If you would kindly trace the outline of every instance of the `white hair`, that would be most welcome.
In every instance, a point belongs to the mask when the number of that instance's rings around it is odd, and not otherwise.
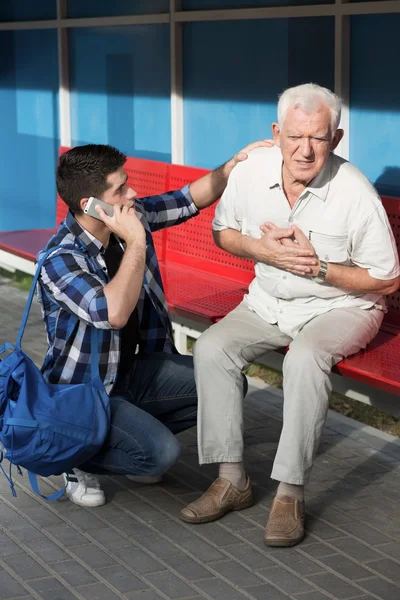
[[[338,96],[328,89],[312,83],[308,83],[287,89],[280,95],[278,105],[278,121],[280,128],[282,128],[289,108],[291,107],[295,108],[299,107],[305,112],[310,114],[317,110],[323,102],[329,107],[331,114],[331,122],[332,134],[335,134],[340,122],[341,115],[342,101]]]

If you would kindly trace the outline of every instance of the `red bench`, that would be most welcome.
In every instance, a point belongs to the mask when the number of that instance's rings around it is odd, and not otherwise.
[[[163,237],[162,251],[159,255],[167,299],[172,313],[195,321],[211,324],[217,321],[238,305],[253,277],[253,267],[251,261],[236,258],[216,248],[212,241],[211,224],[214,212],[212,207],[204,211],[197,217],[180,226],[168,229],[162,233]],[[346,377],[365,383],[389,393],[400,394],[400,292],[387,297],[389,311],[386,316],[380,332],[366,350],[344,360],[335,367],[335,372]],[[171,164],[170,188],[179,187],[196,179],[207,171]],[[396,198],[383,197],[383,202],[391,223],[398,247],[400,247],[400,200]]]
[[[239,304],[253,276],[253,266],[251,261],[234,257],[216,247],[212,241],[211,228],[214,206],[202,211],[200,215],[179,226],[163,230],[154,235],[156,249],[160,264],[167,299],[172,315],[206,326],[216,322]],[[335,367],[335,372],[355,380],[366,383],[373,387],[399,395],[400,388],[400,293],[388,297],[389,311],[379,334],[366,350],[346,359]],[[206,170],[128,157],[126,165],[129,185],[138,192],[138,196],[152,195],[179,188],[206,174]],[[0,233],[0,249],[33,261],[38,250],[43,247],[54,230],[32,230],[28,232],[17,232]],[[400,199],[384,197],[383,201],[391,222],[398,246],[400,246]],[[67,210],[63,202],[58,197],[56,227],[65,218]]]

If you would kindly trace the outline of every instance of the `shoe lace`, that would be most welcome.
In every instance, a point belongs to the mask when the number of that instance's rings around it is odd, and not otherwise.
[[[92,474],[81,471],[78,469],[73,469],[74,473],[78,480],[78,482],[88,488],[100,489],[100,484],[97,478]]]

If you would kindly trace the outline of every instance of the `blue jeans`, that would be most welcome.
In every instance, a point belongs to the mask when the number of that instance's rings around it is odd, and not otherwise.
[[[155,476],[164,473],[176,462],[180,452],[180,443],[174,435],[196,425],[197,413],[197,398],[193,368],[193,360],[191,356],[174,355],[163,353],[156,353],[148,355],[137,355],[131,371],[122,382],[118,383],[110,395],[111,415],[111,426],[105,442],[100,452],[79,468],[89,473],[102,474],[109,472],[142,476]]]

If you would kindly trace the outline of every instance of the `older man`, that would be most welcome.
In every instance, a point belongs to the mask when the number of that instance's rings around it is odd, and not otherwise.
[[[385,310],[383,296],[398,290],[400,273],[396,247],[386,214],[376,191],[359,169],[333,154],[344,133],[339,128],[341,101],[330,91],[312,83],[285,90],[278,103],[278,122],[272,126],[276,147],[255,150],[243,164],[239,164],[230,175],[228,186],[218,206],[213,226],[216,244],[230,253],[255,260],[255,277],[242,304],[200,337],[195,348],[195,372],[199,403],[198,431],[200,463],[220,463],[219,477],[201,497],[182,510],[181,519],[193,523],[212,521],[229,511],[249,507],[253,501],[251,485],[243,466],[243,389],[242,370],[267,351],[291,345],[284,362],[284,414],[283,427],[271,477],[280,482],[266,528],[265,543],[272,546],[293,546],[304,538],[304,486],[308,481],[327,415],[329,395],[331,391],[330,370],[337,362],[365,347],[378,332]]]

